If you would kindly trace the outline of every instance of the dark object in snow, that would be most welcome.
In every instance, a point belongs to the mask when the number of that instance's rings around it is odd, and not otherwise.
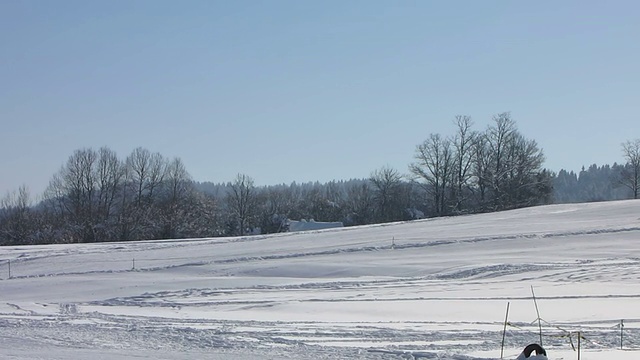
[[[534,343],[535,344],[530,344],[526,346],[522,352],[515,360],[523,360],[527,359],[532,360],[547,360],[547,356],[546,352],[544,348],[538,344]],[[536,355],[532,356],[530,355],[535,351]]]

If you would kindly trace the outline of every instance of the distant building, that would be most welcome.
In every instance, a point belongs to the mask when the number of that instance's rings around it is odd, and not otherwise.
[[[299,221],[291,220],[287,220],[287,223],[289,232],[316,230],[345,227],[342,222],[317,222],[311,218],[309,221],[302,219]]]

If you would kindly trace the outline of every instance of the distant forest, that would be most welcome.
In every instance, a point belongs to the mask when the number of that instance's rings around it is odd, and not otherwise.
[[[578,203],[604,201],[630,199],[634,199],[634,193],[631,187],[625,186],[622,180],[630,166],[615,164],[599,166],[594,164],[576,173],[572,171],[561,170],[554,176],[553,183],[553,203]]]
[[[230,183],[194,182],[179,158],[169,159],[140,147],[123,159],[108,148],[76,150],[52,178],[46,191],[34,202],[26,186],[7,194],[0,201],[0,245],[71,243],[234,236],[288,231],[288,220],[313,219],[317,221],[340,222],[349,226],[496,211],[546,204],[587,202],[637,198],[640,185],[640,139],[621,144],[626,163],[600,166],[592,165],[577,173],[560,170],[557,174],[543,167],[544,154],[535,141],[522,135],[508,112],[493,116],[493,122],[483,131],[473,130],[473,122],[469,116],[456,116],[454,122],[455,130],[452,135],[430,134],[424,142],[415,146],[415,154],[406,174],[387,166],[372,171],[368,178],[318,183],[286,184],[257,187],[249,175],[240,173]]]

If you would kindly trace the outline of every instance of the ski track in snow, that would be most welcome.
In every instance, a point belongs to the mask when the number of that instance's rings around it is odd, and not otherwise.
[[[594,356],[619,348],[620,320],[624,319],[624,340],[627,349],[640,349],[640,311],[636,310],[640,294],[636,285],[640,279],[640,201],[610,203],[558,205],[505,212],[351,228],[236,238],[179,240],[0,248],[0,305],[0,338],[15,350],[0,350],[0,357],[37,358],[29,350],[32,343],[49,350],[42,358],[78,353],[94,357],[93,351],[119,358],[182,358],[191,353],[210,358],[301,359],[385,359],[417,358],[459,360],[499,358],[506,302],[513,306],[506,339],[507,355],[514,359],[521,346],[538,340],[538,327],[530,287],[535,286],[546,350],[566,354],[575,344],[578,330],[584,335],[583,348]],[[13,276],[8,279],[9,260]]]

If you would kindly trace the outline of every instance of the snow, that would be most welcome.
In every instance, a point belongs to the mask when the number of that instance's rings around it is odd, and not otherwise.
[[[246,237],[65,245],[0,247],[0,359],[57,359],[80,358],[111,359],[386,359],[419,358],[449,360],[499,359],[506,307],[509,302],[509,323],[505,340],[504,359],[515,359],[526,344],[539,341],[537,316],[530,289],[534,288],[540,313],[544,344],[549,360],[577,359],[577,338],[581,334],[581,358],[593,360],[628,360],[640,357],[640,212],[640,201],[542,206],[498,213],[420,220],[409,222]],[[624,347],[620,350],[620,320],[624,320]]]

